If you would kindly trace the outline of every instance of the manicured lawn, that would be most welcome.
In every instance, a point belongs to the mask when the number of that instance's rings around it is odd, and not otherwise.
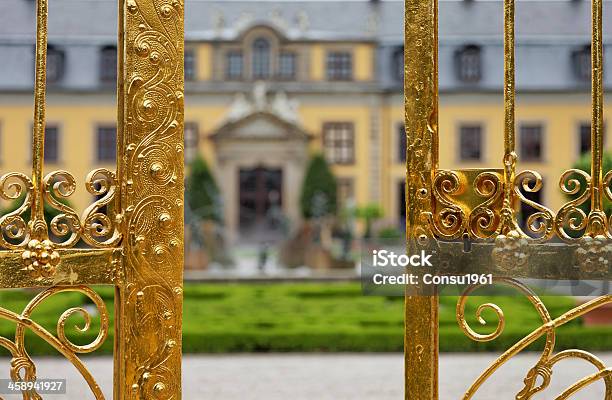
[[[320,351],[401,351],[403,347],[403,299],[398,297],[362,297],[359,283],[323,284],[187,284],[185,290],[183,348],[187,352]],[[474,316],[476,306],[492,301],[503,309],[507,321],[504,333],[496,340],[484,343],[471,342],[458,328],[455,319],[456,297],[440,297],[440,347],[442,351],[482,351],[506,349],[541,324],[540,318],[533,307],[523,296],[507,297],[474,297],[469,300],[466,310],[471,326],[480,333],[488,333],[495,329],[496,317],[491,310],[484,311],[483,316],[491,325],[480,327]],[[557,349],[576,347],[588,350],[612,350],[612,327],[582,327],[580,320],[571,322],[557,331]],[[34,319],[54,333],[57,319],[65,309],[83,304],[85,297],[77,293],[61,294],[44,302],[33,315]],[[35,292],[1,291],[0,306],[19,312]],[[88,334],[81,334],[75,331],[74,324],[82,324],[81,316],[73,316],[67,325],[68,336],[76,343],[86,343],[95,337],[98,324],[94,322]],[[573,298],[557,297],[543,298],[553,318],[575,306]],[[32,354],[53,354],[54,350],[29,333],[26,346]],[[104,287],[97,290],[106,300],[112,315],[113,288]],[[2,321],[0,325],[0,335],[13,338],[14,324]],[[109,337],[100,352],[112,352],[112,337]]]

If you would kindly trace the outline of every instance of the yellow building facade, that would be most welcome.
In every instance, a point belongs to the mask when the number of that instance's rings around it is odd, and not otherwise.
[[[296,5],[284,2],[267,2],[257,6],[248,2],[203,2],[192,4],[191,12],[215,10],[208,21],[191,18],[187,8],[185,68],[186,80],[186,134],[185,153],[188,162],[199,153],[207,160],[221,190],[225,224],[231,238],[240,238],[248,225],[263,218],[276,205],[295,228],[300,222],[299,196],[308,159],[314,153],[324,153],[339,183],[339,197],[344,205],[380,204],[385,214],[379,225],[401,227],[404,215],[403,204],[404,162],[402,72],[402,2],[363,2],[346,9],[341,2],[302,2]],[[498,51],[502,42],[483,27],[481,32],[449,32],[447,38],[442,20],[440,55],[440,113],[439,120],[441,168],[501,167],[503,114]],[[50,41],[57,56],[50,58],[50,68],[62,70],[48,93],[48,123],[55,131],[46,168],[71,170],[83,181],[88,171],[101,166],[113,167],[111,143],[116,115],[115,95],[108,81],[108,65],[113,63],[110,39],[91,38],[91,76],[78,81],[79,74],[87,74],[88,68],[71,63],[86,62],[87,57],[75,57],[72,49],[82,45],[65,37]],[[517,125],[519,168],[537,170],[543,174],[545,186],[539,200],[556,209],[565,201],[557,182],[562,172],[572,166],[583,150],[590,117],[590,101],[584,80],[570,86],[560,74],[557,82],[529,80],[547,66],[528,58],[528,68],[518,80]],[[0,161],[4,171],[29,171],[32,116],[32,95],[26,90],[12,87],[10,78],[0,82]],[[552,44],[565,59],[567,75],[579,80],[581,38]],[[441,2],[441,19],[461,12],[463,22],[477,17],[476,12],[461,2]],[[16,42],[0,31],[0,53],[10,58]],[[81,209],[92,200],[81,184],[71,201]],[[540,43],[518,38],[518,55],[531,53]],[[553,4],[554,12],[567,14],[569,5]],[[494,16],[497,4],[478,3]],[[330,13],[336,16],[337,29],[327,28]],[[588,38],[588,24],[584,24],[577,36]],[[524,7],[549,7],[543,0]],[[612,113],[612,105],[607,96],[605,114]],[[18,70],[13,81],[20,81]],[[87,14],[85,7],[76,11]]]

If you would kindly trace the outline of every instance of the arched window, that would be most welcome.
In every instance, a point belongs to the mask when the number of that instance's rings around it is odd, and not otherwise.
[[[270,77],[270,45],[269,41],[263,38],[258,38],[253,42],[252,49],[252,74],[254,79],[262,79]]]

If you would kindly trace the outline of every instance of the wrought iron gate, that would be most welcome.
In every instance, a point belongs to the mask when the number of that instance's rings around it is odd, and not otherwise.
[[[593,366],[593,372],[569,386],[558,398],[567,399],[593,382],[603,380],[606,386],[605,399],[612,400],[612,369],[595,356],[580,350],[554,352],[556,328],[598,307],[612,302],[612,295],[600,296],[553,319],[536,294],[513,278],[545,277],[559,279],[609,280],[612,255],[612,217],[604,212],[602,205],[605,198],[612,200],[612,172],[602,171],[603,143],[603,89],[602,0],[592,0],[592,126],[591,130],[592,166],[590,174],[579,170],[568,170],[560,177],[559,186],[563,193],[576,196],[556,212],[529,199],[525,194],[539,192],[543,178],[535,171],[516,172],[515,119],[514,0],[504,0],[504,157],[497,168],[477,170],[443,170],[438,168],[438,84],[437,65],[438,35],[438,0],[406,0],[405,15],[405,108],[407,141],[407,227],[409,244],[414,247],[425,246],[432,240],[439,249],[451,252],[466,265],[488,264],[500,282],[513,287],[528,298],[542,319],[542,325],[507,350],[477,378],[464,394],[463,399],[471,399],[484,382],[504,363],[540,337],[546,337],[546,344],[538,363],[526,373],[524,389],[516,395],[516,399],[528,399],[548,386],[555,363],[566,358],[580,358]],[[408,293],[405,305],[405,399],[421,400],[438,398],[438,297]],[[477,341],[494,340],[502,333],[505,321],[502,310],[494,304],[484,304],[477,311],[488,308],[496,312],[498,324],[493,333],[487,335],[477,334],[469,325],[464,314],[466,297],[475,288],[471,287],[458,300],[456,316],[460,328],[471,339]],[[527,204],[536,210],[522,229],[517,222],[515,210],[519,203]],[[457,196],[470,187],[477,195],[467,201],[460,201]],[[557,261],[574,268],[546,270]],[[471,242],[471,251],[463,252],[461,240]],[[587,213],[580,207],[589,206]]]
[[[181,391],[181,333],[182,309],[183,217],[183,1],[177,0],[160,2],[152,0],[119,0],[118,63],[117,172],[98,168],[87,175],[83,188],[69,171],[54,171],[43,175],[45,116],[47,31],[48,0],[37,0],[35,105],[32,147],[32,176],[11,172],[0,177],[0,194],[4,199],[21,202],[16,210],[0,217],[1,266],[0,285],[4,288],[43,288],[20,314],[0,308],[0,317],[16,324],[15,339],[0,337],[0,345],[12,353],[11,374],[13,380],[36,380],[36,368],[27,350],[24,334],[28,329],[47,342],[75,366],[87,383],[96,399],[104,398],[101,389],[77,355],[97,350],[108,336],[109,315],[103,300],[89,285],[113,285],[115,289],[114,399],[179,399]],[[65,291],[78,291],[93,301],[100,315],[101,327],[94,341],[86,345],[73,344],[66,336],[65,325],[70,315],[81,314],[87,322],[83,330],[88,330],[92,317],[85,308],[69,308],[58,320],[56,336],[31,318],[32,312],[49,297]],[[62,202],[78,190],[86,190],[97,199],[80,214]],[[44,206],[52,207],[59,213],[49,224],[45,221]],[[37,392],[23,392],[23,399],[39,399]]]

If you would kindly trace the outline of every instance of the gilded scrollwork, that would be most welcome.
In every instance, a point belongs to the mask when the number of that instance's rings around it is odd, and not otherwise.
[[[496,171],[462,170],[458,171],[444,170],[437,170],[433,180],[433,211],[421,213],[424,220],[429,226],[435,237],[445,240],[454,240],[468,236],[472,238],[485,239],[494,236],[499,228],[501,201],[503,193],[503,184],[500,173]]]
[[[82,218],[82,239],[88,244],[94,247],[111,247],[117,245],[121,238],[121,233],[119,225],[121,221],[121,217],[113,212],[112,208],[114,204],[117,185],[117,178],[114,172],[104,168],[99,168],[89,173],[86,179],[86,188],[88,192],[97,198],[84,212]]]
[[[546,207],[526,197],[524,193],[538,193],[542,188],[542,178],[540,174],[535,171],[528,170],[520,173],[515,177],[514,192],[517,198],[523,203],[531,207],[535,210],[526,220],[524,229],[529,237],[534,241],[541,242],[551,239],[554,234],[555,220],[554,212]]]
[[[48,343],[74,365],[85,380],[95,398],[99,400],[104,398],[101,389],[78,356],[78,354],[90,353],[100,348],[106,339],[108,335],[110,321],[108,311],[102,298],[93,290],[85,286],[75,286],[71,287],[57,286],[43,291],[33,298],[20,314],[0,307],[0,318],[16,323],[15,335],[13,340],[0,336],[0,346],[9,351],[12,357],[10,375],[14,381],[36,381],[36,367],[26,349],[25,332],[29,330]],[[84,320],[84,326],[75,325],[76,332],[85,333],[91,329],[92,316],[90,312],[82,307],[74,307],[64,311],[58,320],[56,336],[33,320],[31,316],[34,310],[47,299],[59,293],[76,292],[83,294],[95,305],[100,323],[96,338],[91,343],[84,345],[76,345],[66,336],[66,323],[71,316],[80,314]],[[22,391],[23,400],[39,400],[43,398],[34,390]]]
[[[70,247],[76,244],[80,237],[81,233],[81,224],[77,213],[69,206],[59,199],[68,199],[76,190],[77,186],[75,178],[69,172],[60,170],[47,174],[43,180],[43,197],[46,204],[59,212],[56,216],[52,218],[50,225],[51,232],[57,237],[61,238],[70,235],[69,237],[62,241],[54,243],[59,247]]]
[[[561,191],[566,195],[575,197],[560,208],[555,219],[555,229],[559,237],[566,242],[573,242],[584,233],[588,224],[588,216],[580,207],[588,202],[590,198],[591,188],[591,178],[589,174],[579,169],[572,169],[563,173],[560,179],[559,184]]]
[[[612,171],[605,175],[599,188],[594,190],[591,177],[587,172],[577,169],[566,170],[560,178],[559,185],[561,192],[571,199],[556,212],[530,198],[529,194],[537,193],[543,189],[543,179],[538,172],[530,170],[523,171],[516,175],[511,188],[512,195],[507,194],[506,184],[496,170],[478,170],[478,175],[470,170],[441,170],[434,172],[431,195],[426,192],[423,196],[430,199],[434,210],[421,212],[421,218],[436,238],[444,240],[456,240],[462,238],[512,240],[517,235],[526,239],[530,243],[543,243],[551,240],[556,236],[567,243],[578,244],[582,237],[588,236],[592,238],[603,236],[608,240],[612,237],[612,215],[606,215],[602,209],[594,209],[587,213],[592,197],[601,194],[602,198],[612,200]],[[514,209],[521,203],[535,210],[527,216],[523,225],[519,224]],[[474,201],[476,197],[483,199],[479,204]],[[472,174],[469,180],[467,171]],[[503,247],[501,242],[498,247]]]
[[[484,171],[477,175],[473,183],[474,190],[476,194],[485,200],[470,212],[469,223],[471,233],[474,237],[481,238],[489,238],[495,234],[500,223],[499,214],[495,212],[495,204],[499,201],[503,194],[503,184],[498,174],[488,171]]]
[[[436,206],[433,211],[424,213],[434,233],[438,237],[448,240],[459,239],[467,229],[469,220],[465,212],[462,207],[455,203],[453,196],[460,194],[465,190],[465,185],[455,171],[445,170],[438,170],[433,179],[433,195]]]
[[[4,200],[19,203],[16,209],[0,217],[0,230],[1,228],[0,241],[2,247],[10,249],[17,249],[23,247],[28,243],[30,236],[29,226],[26,220],[25,215],[30,209],[32,205],[34,187],[30,178],[24,174],[14,172],[3,175],[0,179],[0,195]]]
[[[524,380],[524,386],[516,395],[516,400],[528,400],[538,393],[546,389],[550,383],[553,372],[553,366],[560,361],[569,358],[576,358],[584,360],[596,368],[596,372],[578,381],[563,392],[559,399],[567,398],[589,384],[599,380],[604,380],[606,388],[606,400],[612,396],[612,370],[593,354],[580,350],[566,350],[554,354],[556,328],[583,315],[588,312],[612,302],[612,295],[599,297],[568,311],[562,315],[553,319],[550,315],[545,305],[533,291],[518,281],[507,278],[497,278],[495,282],[509,286],[517,290],[529,300],[542,320],[542,325],[508,349],[483,371],[464,394],[463,399],[467,400],[472,398],[486,381],[504,364],[521,351],[541,337],[545,336],[545,344],[540,357],[534,366],[528,371]],[[467,321],[465,314],[465,307],[470,295],[482,285],[472,285],[465,290],[458,300],[456,311],[456,316],[459,326],[466,335],[473,340],[482,342],[494,340],[503,334],[506,322],[502,309],[494,303],[481,304],[476,310],[476,317],[481,325],[487,325],[481,315],[484,309],[492,309],[497,316],[497,324],[494,331],[488,334],[479,334],[472,329]]]
[[[51,218],[47,233],[45,223],[42,238],[34,237],[32,212],[33,198],[37,193],[30,178],[20,173],[8,173],[0,178],[0,196],[16,205],[15,209],[0,217],[0,246],[9,249],[19,249],[32,250],[40,244],[50,242],[48,247],[58,248],[71,248],[82,240],[93,248],[107,248],[117,246],[121,239],[120,218],[112,207],[115,200],[117,181],[115,173],[107,169],[101,168],[88,173],[84,188],[97,199],[86,208],[81,217],[69,204],[70,198],[77,190],[77,182],[71,173],[61,170],[48,173],[43,180],[42,198],[47,212],[54,210],[55,215]],[[24,253],[24,260],[29,259],[32,253]]]

